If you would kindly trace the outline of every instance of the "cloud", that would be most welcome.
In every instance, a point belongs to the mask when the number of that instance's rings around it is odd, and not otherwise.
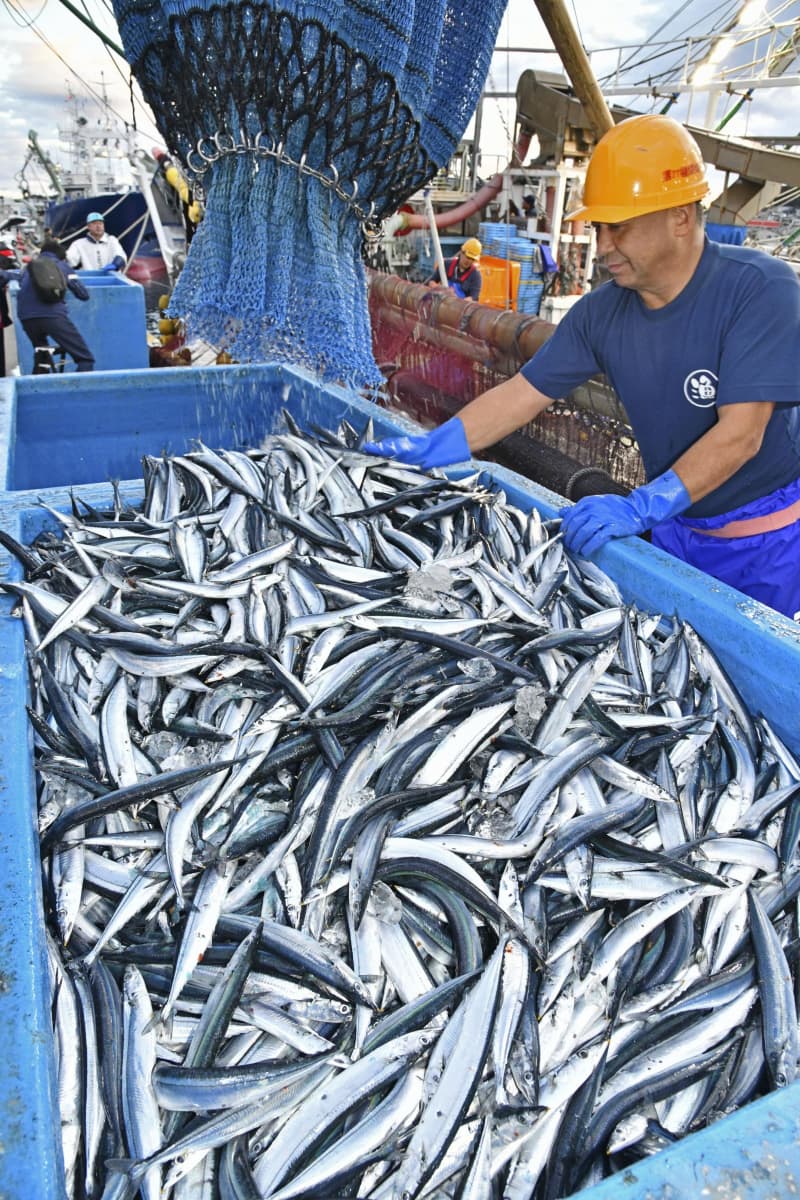
[[[0,194],[11,195],[18,191],[16,177],[27,154],[28,129],[36,129],[40,144],[55,161],[68,166],[57,128],[67,122],[66,96],[69,90],[85,95],[81,77],[97,95],[105,84],[112,108],[122,122],[131,122],[127,64],[107,50],[76,18],[54,0],[4,0],[0,7],[0,117],[3,121],[3,153],[0,157]],[[721,18],[719,0],[694,0],[690,15],[666,0],[630,0],[615,5],[609,21],[609,7],[594,0],[570,0],[569,8],[597,76],[613,73],[621,57],[616,47],[629,46],[639,62],[658,49],[647,42],[674,39],[672,52],[679,71],[682,65],[680,38],[690,33],[696,37]],[[513,52],[511,47],[548,47],[549,39],[533,0],[509,0],[492,63],[490,89],[514,92],[521,71],[532,66],[540,70],[564,71],[556,54],[540,54],[531,59]],[[724,131],[733,136],[773,132],[793,134],[800,130],[795,91],[777,88],[759,90],[753,103],[747,103]],[[514,128],[514,100],[487,102],[481,141],[485,151],[481,171],[484,176],[507,164]],[[89,14],[108,36],[119,42],[119,34],[103,0],[85,0]],[[144,105],[137,107],[136,124],[142,132],[140,144],[146,148],[161,140]],[[691,120],[704,124],[708,109],[707,93],[697,93],[691,105]],[[646,96],[630,97],[626,101],[639,112],[662,107],[663,102]],[[635,70],[637,80],[663,65],[659,58]],[[685,97],[670,111],[680,119],[686,119],[690,104]],[[800,0],[796,0],[780,18],[800,17]],[[717,119],[721,119],[732,99],[721,97]],[[97,120],[98,109],[87,106],[86,115]],[[50,45],[44,44],[31,26],[32,21]],[[38,178],[43,186],[47,180],[40,168]]]
[[[13,0],[13,7],[0,6],[0,44],[4,47],[0,68],[0,117],[3,121],[3,153],[0,157],[0,195],[11,196],[19,193],[17,177],[28,152],[28,130],[35,130],[40,145],[54,161],[68,167],[68,159],[59,137],[59,128],[68,124],[67,97],[74,94],[85,100],[84,116],[97,122],[101,112],[99,100],[105,87],[112,112],[124,123],[132,120],[127,66],[61,5],[50,3],[43,8],[40,1]],[[117,32],[104,4],[96,3],[89,7],[92,18],[107,35],[118,41]],[[150,146],[154,133],[152,120],[141,106],[137,113],[137,125],[143,126],[144,145]],[[41,167],[30,166],[30,183],[48,190],[48,181]],[[36,17],[35,27],[12,15],[25,11],[29,23]]]

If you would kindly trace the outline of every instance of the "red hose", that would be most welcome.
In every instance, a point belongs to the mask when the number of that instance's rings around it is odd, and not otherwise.
[[[483,209],[494,200],[502,188],[504,179],[504,172],[498,172],[468,200],[454,209],[436,214],[435,223],[438,229],[446,228],[460,223]],[[429,221],[426,214],[401,212],[403,223],[397,233],[403,233],[415,228],[429,228]],[[517,166],[522,163],[529,147],[532,134],[523,132],[514,149],[509,166]]]

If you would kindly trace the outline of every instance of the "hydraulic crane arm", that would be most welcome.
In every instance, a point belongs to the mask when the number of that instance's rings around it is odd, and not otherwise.
[[[65,192],[56,168],[52,161],[39,144],[36,130],[30,130],[28,136],[30,152],[47,172],[59,199],[63,199]]]

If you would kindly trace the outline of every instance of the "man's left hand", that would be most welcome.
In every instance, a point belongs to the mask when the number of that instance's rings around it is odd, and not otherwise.
[[[610,494],[584,497],[573,506],[561,510],[562,524],[565,545],[571,553],[587,558],[610,540],[640,533],[644,528],[626,497]]]
[[[683,512],[691,503],[691,497],[677,474],[669,470],[649,483],[632,491],[628,496],[612,495],[601,495],[585,497],[569,508],[560,510],[565,545],[571,553],[587,558],[600,549],[610,540],[643,533],[662,521],[667,520]]]

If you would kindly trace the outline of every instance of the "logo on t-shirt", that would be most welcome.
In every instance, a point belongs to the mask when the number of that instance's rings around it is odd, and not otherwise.
[[[687,376],[684,382],[684,394],[691,405],[702,408],[711,407],[715,404],[717,390],[718,378],[714,372],[704,369],[696,369]]]

